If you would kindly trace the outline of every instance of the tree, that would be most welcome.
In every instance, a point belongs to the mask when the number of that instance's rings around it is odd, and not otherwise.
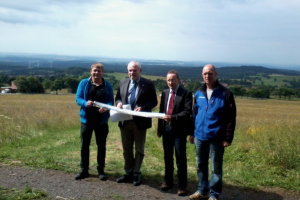
[[[2,73],[0,73],[0,83],[7,83],[9,78],[10,77],[6,74]]]
[[[35,77],[29,76],[30,77],[20,76],[16,78],[15,83],[18,88],[18,91],[22,93],[44,93],[44,89],[40,81]]]
[[[27,77],[27,78],[29,85],[28,92],[31,93],[44,93],[44,88],[43,86],[37,77],[35,77],[29,76],[31,77]]]
[[[284,96],[289,98],[290,101],[292,95],[294,95],[294,91],[293,90],[289,88],[285,88],[284,92]]]
[[[79,81],[78,79],[70,77],[68,77],[64,79],[65,86],[67,87],[69,92],[74,93],[76,93],[78,87]]]
[[[293,91],[295,92],[295,96],[299,98],[300,98],[300,88],[297,88]]]
[[[48,79],[45,79],[43,83],[44,88],[46,89],[50,89],[51,87],[52,82]]]
[[[246,92],[246,90],[243,86],[233,85],[234,86],[231,86],[228,88],[232,91],[235,96],[244,96]]]
[[[28,91],[29,85],[28,81],[25,76],[20,76],[16,78],[15,83],[18,88],[18,91],[21,93],[27,93]]]
[[[56,95],[57,94],[59,93],[57,91],[62,89],[62,82],[60,80],[56,80],[52,83],[51,90],[52,91],[56,91]]]

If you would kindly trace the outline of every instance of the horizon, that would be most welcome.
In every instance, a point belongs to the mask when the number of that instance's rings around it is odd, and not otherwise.
[[[8,56],[17,55],[21,57],[22,56],[28,57],[31,56],[41,56],[48,57],[46,56],[67,57],[96,59],[106,59],[115,60],[113,59],[121,60],[124,62],[128,62],[134,60],[141,62],[141,64],[145,61],[154,61],[159,62],[157,61],[166,62],[170,62],[175,63],[173,62],[191,63],[197,63],[201,65],[196,65],[194,64],[194,67],[203,67],[204,65],[209,64],[213,64],[216,68],[227,67],[231,67],[252,66],[257,66],[274,69],[293,70],[300,71],[300,65],[286,65],[284,66],[280,65],[276,65],[268,63],[249,63],[243,62],[245,63],[237,62],[213,62],[215,61],[209,62],[198,60],[191,61],[173,60],[149,59],[147,59],[139,58],[141,59],[133,58],[134,59],[128,58],[104,57],[100,56],[92,56],[86,55],[88,56],[80,55],[73,55],[51,54],[31,53],[27,53],[15,52],[17,53],[9,52],[0,52],[0,58],[1,60],[1,55]]]

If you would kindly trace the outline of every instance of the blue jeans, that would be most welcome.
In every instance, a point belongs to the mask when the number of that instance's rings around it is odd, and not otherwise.
[[[89,162],[90,152],[89,148],[92,136],[93,131],[95,132],[95,136],[97,147],[98,145],[97,154],[97,160],[98,164],[97,168],[99,172],[100,171],[103,170],[105,166],[106,148],[106,139],[109,131],[108,126],[108,124],[90,123],[86,123],[88,124],[81,123],[81,160],[80,165],[82,169],[88,170],[89,168]]]
[[[174,148],[175,146],[175,151],[176,163],[178,171],[177,170],[178,185],[179,189],[185,189],[187,186],[187,167],[186,146],[186,136],[177,136],[173,133],[164,133],[163,136],[164,159],[165,163],[165,181],[170,187],[173,183],[174,163]]]
[[[221,141],[200,141],[195,137],[194,141],[196,148],[196,153],[197,171],[199,180],[198,185],[198,191],[202,194],[207,195],[209,192],[212,197],[218,198],[222,191],[223,162],[224,148]],[[209,184],[208,179],[208,172],[209,156],[211,160],[211,168],[212,172],[210,182]]]

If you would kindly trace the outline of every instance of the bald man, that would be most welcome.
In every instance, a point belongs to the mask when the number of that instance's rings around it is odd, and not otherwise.
[[[225,148],[231,145],[234,135],[236,120],[236,107],[234,97],[232,92],[220,84],[217,80],[217,72],[214,66],[210,64],[204,66],[202,72],[202,76],[205,83],[195,94],[194,111],[195,126],[194,137],[194,141],[196,148],[197,171],[199,180],[198,183],[198,189],[194,194],[190,196],[191,200],[207,199],[209,196],[209,200],[218,200],[222,190],[223,162],[223,156]],[[212,172],[210,182],[208,181],[209,157],[211,160],[211,168]]]

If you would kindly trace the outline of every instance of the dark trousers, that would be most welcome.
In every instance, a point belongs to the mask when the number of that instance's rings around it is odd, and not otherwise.
[[[182,137],[182,136],[178,137],[173,133],[164,133],[163,136],[164,159],[165,163],[165,180],[168,185],[172,185],[173,184],[174,162],[174,146],[175,148],[175,153],[177,169],[178,187],[181,189],[185,189],[187,186],[187,168],[186,147],[186,136]]]
[[[98,147],[97,152],[97,161],[98,165],[97,167],[98,171],[103,169],[105,166],[106,146],[106,139],[109,131],[108,128],[108,124],[92,123],[86,123],[88,124],[81,123],[81,160],[80,165],[82,169],[84,169],[88,170],[89,166],[89,162],[90,152],[89,148],[92,136],[94,130],[95,134],[96,143]]]

